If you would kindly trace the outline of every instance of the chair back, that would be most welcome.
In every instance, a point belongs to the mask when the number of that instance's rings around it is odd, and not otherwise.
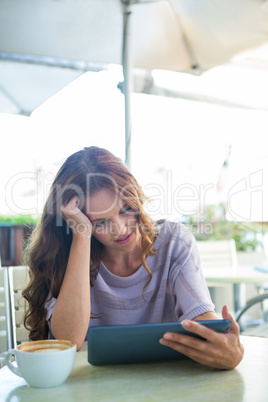
[[[29,341],[28,333],[23,324],[23,317],[25,310],[26,304],[25,300],[22,296],[22,291],[29,281],[29,272],[28,267],[22,266],[16,266],[14,267],[4,267],[0,268],[0,352],[6,351],[11,346],[9,340],[11,339],[15,346],[24,342]]]
[[[199,251],[201,263],[202,268],[214,268],[216,269],[222,267],[229,267],[233,268],[237,267],[237,255],[235,242],[232,238],[227,240],[205,241],[197,241],[197,246]]]
[[[263,248],[265,263],[265,265],[268,266],[268,234],[267,232],[264,236],[263,234],[262,243]]]

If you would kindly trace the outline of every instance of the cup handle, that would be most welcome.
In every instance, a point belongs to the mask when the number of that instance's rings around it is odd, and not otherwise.
[[[22,376],[18,367],[14,366],[11,361],[11,356],[15,356],[16,359],[16,349],[10,349],[7,353],[5,357],[5,361],[8,367],[12,372],[18,376],[22,377]]]

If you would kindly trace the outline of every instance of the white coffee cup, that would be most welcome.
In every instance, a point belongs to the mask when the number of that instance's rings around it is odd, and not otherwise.
[[[5,359],[7,365],[12,372],[19,376],[23,377],[31,387],[42,388],[55,387],[60,385],[64,382],[71,372],[74,364],[77,348],[75,344],[65,340],[42,340],[40,341],[34,341],[20,345],[15,349],[10,349],[7,353]],[[11,361],[11,357],[14,356],[17,363],[17,368]]]

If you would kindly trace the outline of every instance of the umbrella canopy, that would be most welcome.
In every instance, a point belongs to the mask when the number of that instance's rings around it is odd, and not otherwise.
[[[167,1],[145,0],[66,0],[62,1],[46,0],[0,0],[0,52],[21,54],[97,62],[121,64],[124,26],[123,14],[131,14],[131,56],[133,66],[148,69],[164,69],[178,71],[197,65],[206,68],[224,62],[239,52],[260,45],[268,40],[268,2],[256,0],[227,0],[223,1],[207,0],[173,0]]]
[[[65,0],[60,2],[52,0],[0,0],[0,49],[2,60],[14,59],[37,63],[44,55],[58,60],[67,59],[69,66],[75,60],[79,60],[100,63],[122,63],[124,71],[126,153],[126,161],[130,164],[131,112],[130,98],[131,88],[131,66],[147,69],[165,69],[177,71],[186,71],[190,69],[206,69],[228,60],[238,53],[268,41],[268,2],[256,0],[226,0],[221,2],[213,0],[172,0],[168,1],[146,0]],[[4,90],[10,80],[3,75],[1,85]],[[9,101],[15,98],[11,95]],[[32,59],[27,58],[30,54]]]

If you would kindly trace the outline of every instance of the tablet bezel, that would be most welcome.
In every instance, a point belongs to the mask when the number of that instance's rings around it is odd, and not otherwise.
[[[158,323],[127,325],[103,326],[89,327],[87,339],[88,345],[88,362],[93,365],[122,364],[139,363],[169,360],[185,359],[186,356],[170,348],[160,344],[159,341],[166,332],[177,332],[196,337],[196,335],[183,328],[181,322],[175,322],[171,323]],[[201,324],[218,332],[227,332],[231,324],[230,320],[218,319],[220,320],[210,320],[196,321]]]

